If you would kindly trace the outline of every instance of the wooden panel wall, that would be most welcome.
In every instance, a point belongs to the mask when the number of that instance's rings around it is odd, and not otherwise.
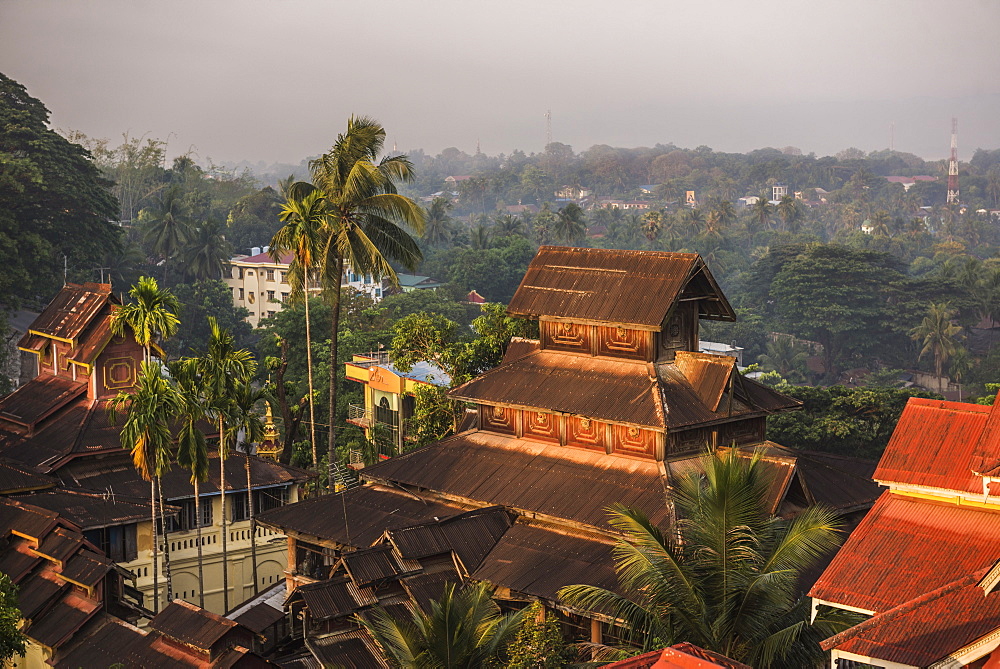
[[[657,335],[657,346],[656,359],[660,361],[669,361],[674,359],[677,350],[698,351],[698,319],[696,302],[678,303],[673,311],[666,317],[662,330]]]
[[[565,442],[567,446],[578,447],[601,452],[606,452],[607,444],[607,423],[602,422],[579,416],[568,416],[566,422],[566,438]]]
[[[613,425],[612,434],[612,452],[617,453],[653,459],[656,453],[656,432],[635,427],[620,425]]]
[[[542,348],[586,354],[591,354],[591,327],[583,324],[547,321],[542,321],[540,327],[542,340],[541,344]]]
[[[707,448],[713,445],[714,434],[715,430],[711,428],[701,428],[669,433],[667,439],[667,451],[669,455],[674,455],[686,453],[696,454],[705,452]]]
[[[479,422],[482,429],[498,433],[515,435],[517,410],[498,406],[480,405],[480,418]]]
[[[521,412],[522,416],[523,437],[560,444],[561,439],[560,428],[561,419],[560,415],[547,412],[525,410]]]
[[[750,444],[762,442],[765,438],[766,418],[760,417],[737,421],[719,426],[718,446],[731,446],[734,442],[738,445]]]
[[[597,355],[640,360],[651,360],[651,354],[653,339],[653,332],[612,326],[598,326]]]

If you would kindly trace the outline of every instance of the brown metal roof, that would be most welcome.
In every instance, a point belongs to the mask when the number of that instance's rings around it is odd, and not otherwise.
[[[57,524],[59,514],[28,504],[11,499],[0,498],[0,538],[6,538],[13,530],[22,535],[37,540],[41,540]]]
[[[264,512],[258,518],[258,522],[283,531],[290,531],[332,541],[344,545],[363,547],[371,545],[387,530],[392,530],[460,513],[462,509],[455,505],[422,500],[401,491],[378,486],[362,486],[337,494],[318,497]]]
[[[418,572],[421,568],[420,563],[413,560],[400,557],[392,545],[381,545],[345,553],[340,560],[353,582],[359,586],[367,586],[387,579],[401,576],[405,574]]]
[[[171,602],[158,614],[149,621],[149,628],[157,631],[166,636],[204,651],[210,651],[213,645],[225,635],[239,627],[238,623],[178,599]]]
[[[92,327],[88,328],[81,339],[77,347],[72,353],[71,358],[81,363],[92,364],[113,336],[110,324],[110,317],[105,317],[94,322]]]
[[[487,507],[466,512],[444,520],[388,532],[389,539],[402,555],[409,558],[422,558],[450,551],[454,552],[468,572],[473,571],[513,522],[514,517],[501,507]]]
[[[383,659],[374,641],[365,629],[356,629],[324,636],[307,638],[305,644],[316,659],[325,667],[336,667],[344,669],[388,669],[389,665],[387,661]]]
[[[653,366],[647,363],[605,358],[589,357],[553,351],[540,350],[512,362],[493,369],[450,391],[451,397],[490,404],[502,404],[576,414],[609,421],[664,428],[664,414]]]
[[[552,601],[558,600],[557,590],[567,585],[586,584],[617,591],[618,585],[613,554],[614,542],[610,540],[569,535],[539,526],[530,526],[520,520],[505,534],[472,575],[473,579],[509,588],[514,591]]]
[[[86,383],[54,376],[38,376],[0,400],[0,420],[8,420],[18,424],[30,427],[75,399],[86,393],[87,387]]]
[[[658,328],[688,282],[697,272],[713,290],[712,307],[704,310],[703,317],[735,320],[734,313],[698,254],[543,246],[537,252],[507,309],[511,315],[535,318],[546,316],[571,320],[632,325]]]
[[[0,431],[0,452],[5,457],[33,467],[45,473],[55,471],[71,459],[85,455],[121,451],[120,432],[124,419],[120,417],[116,425],[111,425],[108,416],[106,401],[91,402],[84,396],[80,396],[65,406],[30,437]]]
[[[35,573],[19,585],[18,598],[18,607],[23,618],[33,621],[36,617],[40,618],[49,604],[59,598],[66,591],[70,589],[69,585],[57,579],[49,573],[49,579],[39,573]]]
[[[772,453],[794,458],[797,475],[802,481],[810,502],[822,504],[830,508],[848,510],[869,506],[877,500],[883,489],[871,479],[877,463],[867,460],[814,451],[808,451],[788,448],[771,442],[764,442],[765,453]]]
[[[87,550],[83,550],[69,559],[60,574],[63,578],[77,584],[87,587],[96,587],[108,572],[114,569],[113,563],[103,555]]]
[[[280,621],[285,617],[284,611],[275,608],[266,602],[261,602],[250,608],[235,618],[236,622],[246,627],[255,633],[261,634]]]
[[[101,609],[100,604],[94,601],[80,596],[70,592],[57,602],[40,617],[32,621],[26,632],[31,639],[49,648],[56,648],[64,643],[92,617]]]
[[[87,283],[80,285],[67,283],[32,324],[29,329],[55,338],[72,340],[77,338],[106,304],[113,299],[110,284]]]
[[[51,477],[43,475],[33,471],[29,468],[10,461],[0,460],[0,494],[7,495],[55,487],[58,481]]]
[[[149,520],[150,514],[148,499],[130,498],[121,495],[101,494],[68,488],[57,489],[13,498],[21,501],[54,511],[69,519],[85,530]]]
[[[724,392],[732,375],[736,369],[736,359],[732,357],[685,351],[677,351],[674,363],[687,380],[698,397],[707,408],[712,411],[717,411]]]
[[[496,505],[536,512],[608,529],[607,508],[616,503],[644,510],[658,526],[669,522],[663,483],[657,462],[615,457],[596,452],[531,442],[486,432],[466,432],[366,468],[361,472],[365,479],[409,485],[477,501],[485,505]]]
[[[76,532],[71,532],[61,527],[59,527],[50,532],[35,551],[41,555],[58,562],[63,562],[80,548],[83,542],[83,536]]]
[[[426,613],[431,613],[431,602],[438,600],[441,596],[447,583],[461,584],[463,580],[462,576],[454,569],[421,574],[403,579],[402,584],[410,598]]]
[[[289,599],[289,603],[301,599],[309,610],[309,615],[316,620],[325,620],[344,617],[363,609],[378,604],[378,600],[371,588],[356,586],[347,575],[301,586],[294,591]]]

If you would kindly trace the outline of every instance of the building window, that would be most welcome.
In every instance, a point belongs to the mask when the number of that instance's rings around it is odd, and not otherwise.
[[[276,312],[277,311],[272,310],[268,310],[267,314],[269,318],[275,316]]]
[[[286,486],[279,488],[268,488],[254,491],[255,514],[273,509],[287,504],[290,496],[290,488]]]
[[[245,289],[241,287],[237,290],[239,290],[239,300],[241,300],[241,301],[245,299]]]
[[[271,269],[267,269],[269,270],[266,270],[266,277],[268,281],[274,281],[275,277],[275,270]]]
[[[289,292],[282,292],[281,295],[281,302],[284,303],[288,300],[289,296]]]
[[[244,268],[240,267],[237,268],[238,274],[237,278],[242,280],[244,277]]]
[[[138,558],[136,538],[136,524],[107,527],[84,532],[84,537],[107,554],[109,558],[115,562],[129,562]]]
[[[280,278],[281,282],[286,284],[288,283],[287,278],[287,272],[283,270],[280,274]]]
[[[275,298],[275,291],[273,290],[269,290],[267,291],[267,295],[268,301],[274,302]]]
[[[249,519],[249,511],[247,502],[248,500],[246,492],[240,493],[231,493],[231,519],[233,522],[247,520]]]
[[[182,508],[180,516],[181,520],[181,525],[184,530],[190,530],[196,528],[195,520],[196,516],[195,500],[186,500],[181,503]],[[210,498],[208,499],[202,499],[200,505],[201,520],[200,527],[207,527],[212,525],[212,502]]]

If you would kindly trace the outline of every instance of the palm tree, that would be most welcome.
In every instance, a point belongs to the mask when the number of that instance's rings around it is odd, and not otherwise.
[[[448,198],[438,197],[433,199],[426,215],[426,225],[423,237],[424,241],[433,246],[438,246],[447,242],[451,237],[451,226],[449,214],[454,205]]]
[[[208,320],[210,327],[210,335],[206,352],[196,360],[195,365],[209,413],[217,422],[219,433],[219,444],[222,552],[224,609],[229,611],[228,578],[228,561],[227,542],[228,538],[226,496],[225,460],[228,454],[228,446],[234,432],[230,425],[234,407],[234,397],[239,384],[248,382],[255,372],[257,365],[251,353],[245,349],[237,349],[233,335],[219,326],[215,318],[210,316]]]
[[[643,215],[641,226],[642,233],[646,238],[650,248],[652,249],[661,232],[663,225],[663,215],[661,211],[650,211]]]
[[[179,413],[180,425],[177,437],[177,458],[179,466],[191,472],[190,480],[193,486],[194,498],[199,592],[199,607],[205,608],[204,587],[202,524],[202,516],[200,502],[200,483],[208,479],[208,450],[206,438],[198,424],[207,417],[200,386],[196,360],[190,358],[172,363],[168,366],[180,403]]]
[[[767,353],[760,355],[761,368],[766,371],[774,371],[790,382],[800,381],[803,377],[802,371],[805,367],[808,356],[807,352],[790,337],[779,337],[772,341],[768,341],[766,347]]]
[[[873,214],[870,220],[872,227],[872,232],[874,236],[881,237],[888,237],[890,233],[889,226],[891,219],[888,213],[882,209]]]
[[[468,586],[457,593],[455,583],[448,583],[439,598],[431,602],[429,614],[414,608],[411,620],[396,620],[382,609],[374,609],[368,618],[359,617],[358,621],[371,633],[386,657],[400,667],[432,667],[446,669],[473,669],[494,664],[499,660],[516,634],[524,614],[520,612],[502,615],[499,608],[490,597],[488,584],[482,583]]]
[[[168,188],[162,193],[155,207],[141,212],[139,217],[144,229],[143,237],[145,242],[151,245],[152,249],[164,259],[164,281],[166,281],[167,271],[170,260],[189,238],[191,231],[190,223],[186,220],[187,208],[184,202],[181,188],[175,185]]]
[[[304,299],[305,315],[307,369],[307,378],[309,393],[310,429],[310,440],[314,468],[319,466],[315,429],[314,391],[311,346],[311,332],[308,289],[322,253],[324,237],[327,232],[327,220],[326,201],[321,192],[310,184],[298,182],[283,189],[286,199],[278,218],[285,225],[272,237],[269,253],[277,262],[284,253],[291,252],[293,257],[288,274],[290,297],[293,301]]]
[[[424,229],[424,210],[413,201],[397,192],[396,181],[409,181],[413,175],[412,163],[403,155],[379,158],[387,131],[371,118],[353,116],[348,120],[347,131],[339,136],[330,151],[309,164],[313,182],[323,193],[327,203],[329,230],[321,259],[325,292],[332,309],[330,348],[328,461],[331,468],[335,465],[338,356],[341,284],[345,261],[357,273],[389,278],[398,283],[390,261],[396,261],[412,271],[423,257],[408,229],[421,235]],[[334,486],[331,476],[328,485]]]
[[[694,236],[700,234],[706,222],[705,216],[701,209],[697,208],[687,210],[685,217],[685,224],[689,227],[691,235]]]
[[[485,225],[479,224],[470,230],[470,240],[471,248],[475,250],[484,250],[490,248],[490,239],[491,237],[489,228]]]
[[[939,381],[939,392],[943,392],[942,378],[944,365],[948,359],[957,353],[960,347],[959,341],[962,328],[951,321],[957,314],[957,309],[953,309],[948,303],[933,303],[929,306],[927,314],[919,325],[911,330],[910,334],[912,339],[922,343],[922,348],[917,360],[922,359],[928,352],[934,356],[935,373]]]
[[[583,210],[575,203],[571,202],[557,212],[555,224],[553,230],[558,238],[566,244],[570,244],[583,238],[586,233],[586,223]]]
[[[796,199],[792,196],[786,195],[781,198],[776,208],[778,216],[782,221],[784,229],[790,231],[795,232],[793,224],[798,220],[801,214]]]
[[[773,212],[773,206],[763,193],[751,207],[751,218],[757,224],[758,228],[762,230],[768,228],[772,222]]]
[[[221,278],[224,269],[231,255],[231,246],[224,237],[224,226],[218,222],[206,221],[199,226],[193,229],[180,254],[184,267],[185,274],[197,281]]]
[[[622,622],[621,638],[651,651],[683,640],[759,667],[784,666],[813,666],[823,658],[818,642],[850,626],[855,621],[843,612],[822,613],[810,625],[808,600],[798,596],[798,577],[839,543],[837,523],[831,511],[812,506],[789,521],[769,515],[767,502],[770,478],[761,465],[759,453],[749,458],[735,449],[723,449],[702,459],[704,473],[695,471],[680,480],[674,494],[678,523],[669,533],[652,524],[643,513],[618,505],[611,512],[611,524],[625,535],[614,548],[622,594],[588,585],[562,587],[559,596],[571,606],[602,613]]]
[[[244,460],[247,488],[247,505],[250,528],[252,572],[255,595],[259,593],[259,582],[257,570],[256,543],[256,526],[252,484],[250,452],[252,444],[260,443],[264,438],[264,423],[256,407],[271,397],[264,388],[255,388],[250,382],[241,382],[236,386],[233,398],[234,402],[233,407],[232,430],[243,432]]]
[[[151,346],[157,338],[168,338],[175,334],[181,322],[176,315],[180,305],[176,297],[167,289],[160,289],[155,279],[151,277],[140,277],[138,283],[130,289],[129,295],[135,301],[122,306],[112,312],[110,323],[110,328],[115,335],[123,336],[127,327],[132,332],[136,342],[144,348],[144,359],[147,363],[151,358]]]
[[[520,217],[509,214],[502,214],[496,218],[496,229],[498,236],[524,235],[524,226],[524,222]]]
[[[143,479],[151,484],[152,556],[154,612],[158,612],[159,602],[158,558],[159,536],[157,528],[158,520],[162,523],[162,504],[157,511],[158,487],[159,479],[169,466],[170,450],[172,442],[170,424],[180,409],[180,400],[164,376],[159,362],[146,361],[142,363],[140,374],[133,390],[121,392],[109,402],[109,418],[113,423],[120,412],[126,414],[121,436],[123,446],[130,449],[134,466]],[[168,600],[170,597],[171,585],[169,573],[169,562],[165,559],[164,570],[167,581]]]

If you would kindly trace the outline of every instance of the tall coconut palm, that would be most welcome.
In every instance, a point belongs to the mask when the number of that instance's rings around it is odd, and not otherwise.
[[[935,373],[939,380],[939,392],[943,392],[943,381],[942,377],[944,365],[960,348],[961,327],[952,322],[958,312],[947,303],[932,303],[920,325],[912,329],[910,333],[912,339],[922,344],[918,360],[929,354],[933,355],[935,368]]]
[[[164,280],[166,281],[168,267],[171,260],[187,241],[191,233],[191,226],[187,218],[188,209],[183,199],[183,192],[179,186],[174,185],[162,192],[156,206],[142,211],[139,217],[143,232],[144,241],[152,247],[153,252],[159,254],[164,260]]]
[[[225,240],[223,224],[213,221],[206,221],[192,229],[189,237],[179,254],[184,264],[185,275],[190,277],[197,281],[221,278],[224,269],[231,255],[232,246]]]
[[[229,611],[228,578],[228,540],[225,463],[234,432],[231,426],[236,389],[239,384],[248,382],[255,372],[257,364],[248,350],[236,348],[235,339],[230,332],[220,327],[214,317],[208,317],[210,335],[206,351],[195,363],[209,413],[217,423],[219,434],[220,487],[223,582],[224,608]]]
[[[432,246],[440,246],[451,239],[451,225],[449,214],[453,206],[451,200],[441,197],[432,199],[431,205],[426,214],[426,226],[422,239]]]
[[[444,669],[474,669],[485,666],[497,666],[508,645],[515,638],[525,611],[503,614],[491,597],[487,584],[470,585],[457,593],[455,583],[448,583],[439,598],[431,601],[429,614],[415,608],[409,620],[397,620],[381,609],[374,609],[370,616],[357,619],[371,633],[387,658],[402,667],[432,667]]]
[[[137,343],[144,347],[144,361],[150,361],[152,344],[159,338],[165,339],[175,335],[180,323],[176,314],[180,305],[176,297],[168,289],[160,289],[155,279],[151,277],[140,277],[138,283],[130,289],[129,294],[134,301],[124,305],[112,312],[110,326],[113,333],[120,336],[125,334],[127,328],[132,333]]]
[[[523,235],[525,231],[524,221],[520,217],[509,214],[498,215],[495,221],[497,234],[500,236]],[[430,225],[430,219],[427,224]]]
[[[795,232],[795,224],[801,216],[797,201],[793,196],[785,195],[781,199],[776,207],[777,214],[781,221],[785,230]]]
[[[109,419],[113,422],[121,412],[126,416],[120,436],[123,446],[130,449],[134,466],[142,479],[151,483],[152,554],[154,613],[159,611],[158,550],[159,546],[158,520],[162,525],[162,506],[158,509],[158,481],[169,466],[172,437],[170,426],[181,406],[180,400],[164,376],[159,363],[148,361],[143,363],[134,390],[121,392],[109,402]],[[169,573],[169,562],[165,562],[164,566],[169,600],[171,588]]]
[[[256,525],[251,472],[251,449],[253,444],[260,443],[264,437],[265,426],[258,408],[260,404],[270,399],[269,393],[263,388],[255,388],[249,381],[239,383],[235,386],[233,397],[232,427],[235,431],[243,433],[244,459],[247,489],[247,506],[250,528],[252,572],[254,583],[254,595],[259,594],[259,582],[257,570],[256,543]]]
[[[840,543],[834,513],[812,506],[789,521],[769,515],[767,501],[770,480],[756,455],[748,458],[730,448],[703,458],[703,473],[695,471],[681,480],[674,494],[678,525],[668,532],[652,524],[643,513],[617,506],[611,512],[611,524],[624,535],[615,548],[616,567],[623,594],[588,585],[567,586],[559,591],[562,599],[572,606],[604,614],[622,622],[620,637],[650,650],[684,640],[758,667],[814,666],[823,656],[817,642],[849,627],[855,620],[842,612],[822,613],[810,624],[808,600],[798,596],[798,579],[802,572]]]
[[[278,218],[285,225],[276,232],[271,241],[269,253],[276,262],[286,253],[291,252],[293,257],[288,274],[291,301],[303,300],[305,309],[306,350],[307,362],[307,380],[309,393],[310,433],[313,467],[319,467],[315,429],[314,395],[311,343],[311,330],[309,310],[309,289],[323,251],[324,238],[328,233],[326,202],[321,191],[306,182],[298,182],[283,189],[286,198]]]
[[[177,438],[177,460],[179,465],[190,472],[194,493],[195,520],[199,592],[199,606],[203,609],[205,605],[204,590],[204,574],[202,528],[202,517],[200,497],[200,483],[207,480],[209,463],[207,441],[203,432],[199,427],[200,422],[208,418],[202,395],[197,368],[197,361],[191,358],[170,363],[169,368],[180,403],[178,415],[180,422]]]
[[[656,242],[660,235],[663,225],[663,215],[661,211],[656,210],[648,212],[642,216],[641,223],[641,227],[642,233],[645,237],[650,249],[654,248]]]
[[[571,202],[557,212],[556,217],[556,221],[553,229],[557,237],[565,244],[569,244],[582,240],[586,233],[586,221],[584,211],[575,203]]]
[[[328,462],[331,470],[335,464],[338,355],[341,285],[345,262],[357,273],[390,278],[393,283],[399,283],[390,262],[394,261],[414,270],[423,256],[407,229],[422,235],[424,228],[424,210],[413,201],[397,193],[396,182],[410,180],[413,175],[412,163],[403,155],[380,157],[387,132],[380,124],[369,118],[352,116],[348,121],[346,133],[339,135],[330,151],[309,164],[313,182],[322,192],[327,202],[329,229],[322,257],[324,291],[332,309],[329,375],[329,415]],[[328,484],[333,487],[333,476]]]

